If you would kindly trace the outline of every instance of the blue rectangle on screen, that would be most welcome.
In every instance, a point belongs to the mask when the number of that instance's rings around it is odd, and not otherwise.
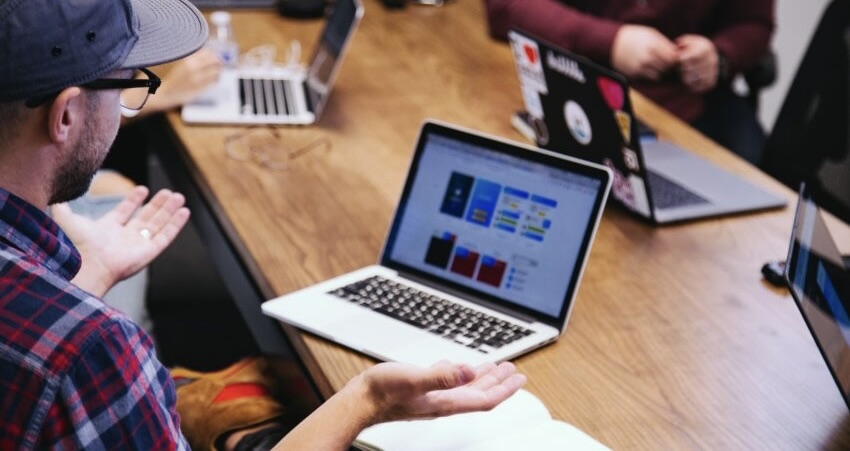
[[[510,233],[514,233],[516,230],[515,228],[505,224],[501,223],[498,223],[494,226],[498,229],[499,229],[510,232]]]
[[[540,242],[541,242],[545,239],[543,237],[537,234],[527,232],[522,235],[533,240]]]
[[[493,215],[501,190],[500,184],[483,179],[478,179],[474,186],[468,211],[466,215],[466,220],[473,223],[487,227],[490,225]]]
[[[462,218],[467,204],[474,178],[464,174],[456,172],[452,172],[446,188],[440,210],[441,212],[458,218]]]
[[[506,210],[501,210],[500,212],[503,217],[505,217],[516,220],[520,219],[520,214],[512,211]]]
[[[532,201],[543,205],[548,206],[553,208],[557,206],[557,202],[556,200],[537,195],[532,195],[531,198]]]
[[[525,191],[514,188],[509,187],[505,187],[504,190],[505,194],[510,195],[524,199],[526,199],[529,197],[529,193]]]

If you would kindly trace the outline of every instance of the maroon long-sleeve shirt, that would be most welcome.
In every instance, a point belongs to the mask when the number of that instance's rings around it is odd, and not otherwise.
[[[684,34],[699,34],[710,38],[718,50],[727,60],[730,74],[740,72],[750,67],[766,54],[774,28],[774,0],[485,0],[491,35],[505,40],[507,30],[514,26],[609,66],[612,44],[619,27],[624,24],[637,24],[653,27],[672,40]],[[632,80],[633,87],[688,122],[698,118],[704,107],[703,95],[690,92],[677,77],[667,77],[660,81]]]

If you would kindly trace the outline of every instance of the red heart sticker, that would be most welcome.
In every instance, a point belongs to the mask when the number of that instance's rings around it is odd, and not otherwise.
[[[526,44],[522,46],[526,56],[526,57],[532,64],[536,64],[537,60],[537,53],[535,49],[531,46],[527,44]]]
[[[597,84],[608,105],[614,110],[621,110],[624,103],[624,91],[621,85],[616,81],[601,75],[597,80]]]

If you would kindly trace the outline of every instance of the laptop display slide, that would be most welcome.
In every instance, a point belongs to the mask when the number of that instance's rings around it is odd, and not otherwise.
[[[786,266],[786,277],[791,292],[837,384],[846,403],[850,408],[850,259],[847,245],[850,234],[850,224],[843,222],[820,208],[809,189],[805,185],[801,190]],[[838,243],[844,244],[845,249],[839,249]]]
[[[555,321],[566,313],[571,295],[594,227],[604,180],[574,171],[514,155],[494,152],[490,147],[442,133],[430,132],[424,137],[389,235],[382,260],[383,265],[453,286],[457,289]]]
[[[564,332],[611,183],[611,174],[607,168],[543,150],[538,150],[435,122],[426,122],[420,133],[406,182],[378,264],[348,273],[263,303],[264,313],[380,359],[427,365],[442,359],[470,362],[501,361],[524,353],[557,339]]]
[[[628,83],[622,75],[589,60],[517,30],[510,30],[509,35],[524,99],[539,146],[608,166],[614,175],[613,197],[630,210],[659,224],[717,215],[784,206],[785,200],[754,185],[666,141],[655,139],[642,139],[630,99]]]

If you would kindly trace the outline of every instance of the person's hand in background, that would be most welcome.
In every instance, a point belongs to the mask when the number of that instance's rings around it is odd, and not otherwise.
[[[616,34],[611,52],[611,63],[613,68],[632,79],[641,79],[658,80],[679,62],[679,55],[676,44],[655,29],[647,26],[626,24],[621,27]]]
[[[675,40],[679,54],[678,58],[681,80],[692,92],[704,92],[714,88],[717,84],[719,72],[719,58],[716,48],[711,40],[704,36],[692,34],[685,34]]]
[[[202,48],[196,52],[182,59],[163,67],[162,71],[154,70],[162,80],[161,85],[155,94],[149,97],[143,109],[139,112],[140,116],[166,111],[176,108],[194,99],[205,90],[217,82],[222,68],[222,62],[216,54],[205,48]]]

